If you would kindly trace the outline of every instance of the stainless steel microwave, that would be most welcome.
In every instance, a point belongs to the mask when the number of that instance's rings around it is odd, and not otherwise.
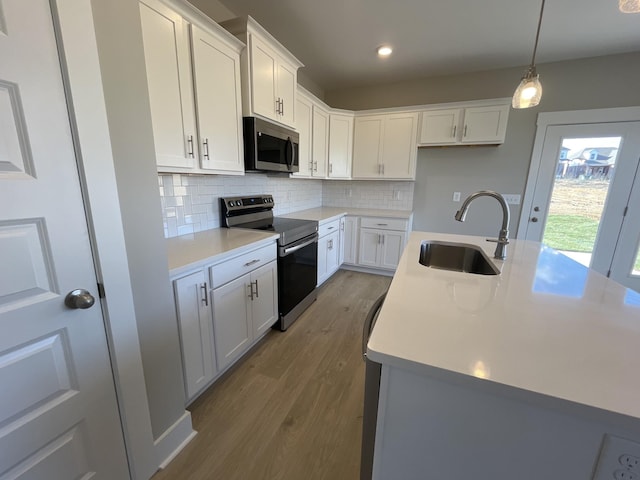
[[[299,136],[297,132],[255,117],[244,117],[243,121],[244,135],[245,171],[252,171],[299,172]]]

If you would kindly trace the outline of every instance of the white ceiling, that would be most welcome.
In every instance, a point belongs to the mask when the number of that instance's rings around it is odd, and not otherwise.
[[[394,82],[419,77],[452,74],[526,65],[530,62],[540,7],[540,1],[510,0],[219,0],[237,15],[251,15],[305,64],[307,75],[326,90],[347,87]],[[617,0],[547,0],[544,14],[536,63],[541,63],[627,52],[640,51],[640,14],[621,14],[617,7]],[[380,44],[390,44],[394,49],[393,55],[384,61],[378,58],[375,51]]]

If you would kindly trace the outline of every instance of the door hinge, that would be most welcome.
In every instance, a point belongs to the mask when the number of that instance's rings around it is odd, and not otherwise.
[[[104,285],[102,283],[98,283],[97,286],[99,298],[105,298],[106,296]]]
[[[623,213],[623,217],[626,217],[628,210],[628,206],[625,206]]]

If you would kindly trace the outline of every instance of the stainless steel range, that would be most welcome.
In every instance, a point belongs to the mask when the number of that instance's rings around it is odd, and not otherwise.
[[[278,241],[278,286],[279,320],[275,326],[284,332],[316,298],[318,224],[314,221],[273,217],[274,200],[270,194],[242,197],[228,197],[220,198],[221,224],[226,227],[246,228],[272,231],[280,234]]]

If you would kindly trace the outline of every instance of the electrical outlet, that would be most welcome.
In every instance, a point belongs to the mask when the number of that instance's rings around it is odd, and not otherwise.
[[[508,204],[519,205],[521,200],[521,195],[517,194],[502,194],[505,200]]]
[[[453,195],[453,202],[460,202],[461,194],[460,192],[454,192]]]
[[[638,472],[640,471],[640,460],[638,457],[631,455],[625,453],[619,457],[619,463],[624,467],[629,470],[633,471]]]
[[[400,190],[393,190],[393,199],[396,200],[400,200],[401,198],[401,194]]]
[[[640,480],[640,443],[615,436],[606,434],[604,438],[596,470],[592,480]]]

